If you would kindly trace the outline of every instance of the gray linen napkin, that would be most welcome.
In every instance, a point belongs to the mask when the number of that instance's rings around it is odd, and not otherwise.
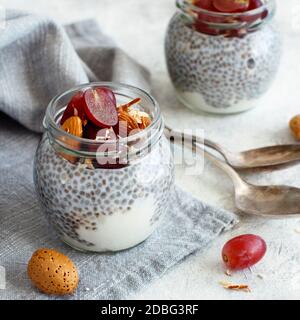
[[[33,158],[40,135],[29,131],[0,111],[0,265],[6,268],[7,276],[6,290],[0,290],[0,299],[57,299],[42,294],[33,288],[27,276],[26,268],[33,251],[40,247],[54,248],[68,255],[75,263],[79,270],[80,280],[79,287],[75,294],[64,299],[110,299],[127,298],[192,253],[203,248],[222,232],[233,226],[236,221],[234,214],[208,206],[177,188],[171,198],[172,206],[164,221],[155,233],[144,243],[130,250],[112,254],[87,254],[76,251],[63,244],[49,226],[39,208],[34,190],[32,178]],[[115,47],[113,43],[101,34],[93,22],[85,22],[67,27],[69,38],[63,29],[48,19],[21,13],[9,12],[7,28],[0,36],[0,109],[28,128],[39,132],[42,117],[47,103],[53,95],[76,84],[96,79],[122,81],[147,88],[149,75],[144,69]],[[78,51],[73,48],[71,40]]]
[[[111,40],[101,33],[95,21],[89,20],[68,26],[64,28],[48,18],[22,12],[8,10],[6,18],[6,28],[0,32],[0,65],[1,69],[0,78],[0,111],[4,112],[28,128],[38,132],[42,131],[41,123],[47,105],[54,96],[76,85],[96,80],[125,82],[149,91],[149,73],[117,47]]]

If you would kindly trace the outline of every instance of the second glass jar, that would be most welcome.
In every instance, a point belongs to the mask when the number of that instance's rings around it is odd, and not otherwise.
[[[273,20],[276,6],[275,0],[262,0],[261,6],[256,9],[241,13],[225,13],[208,11],[195,6],[192,0],[177,0],[178,11],[170,21],[166,36],[165,47],[167,64],[170,76],[176,90],[179,99],[188,107],[196,111],[201,110],[214,113],[232,113],[244,111],[256,106],[259,98],[268,90],[274,78],[279,65],[281,53],[281,40]]]

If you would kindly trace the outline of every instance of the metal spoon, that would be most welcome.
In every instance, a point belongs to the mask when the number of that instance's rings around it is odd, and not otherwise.
[[[191,139],[207,146],[219,152],[224,158],[229,165],[237,169],[245,169],[263,167],[272,166],[294,162],[300,159],[300,144],[292,144],[272,146],[255,149],[250,150],[242,152],[232,152],[212,141],[195,135],[191,135],[184,133],[184,139]],[[173,131],[170,127],[165,126],[166,129]]]
[[[235,203],[237,208],[246,213],[259,216],[278,218],[286,217],[288,216],[295,217],[300,214],[300,189],[298,188],[283,185],[271,186],[259,186],[248,183],[242,179],[236,171],[226,163],[218,159],[203,148],[203,149],[197,144],[189,145],[198,151],[204,152],[205,157],[222,170],[230,177],[233,183],[235,191]],[[169,138],[172,137],[183,138],[182,133],[166,130],[166,133]]]

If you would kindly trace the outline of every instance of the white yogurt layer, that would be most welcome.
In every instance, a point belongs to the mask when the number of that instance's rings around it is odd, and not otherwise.
[[[82,243],[79,243],[66,235],[63,236],[63,240],[73,247],[85,250],[101,252],[110,251],[117,251],[126,249],[138,244],[148,238],[157,226],[157,223],[150,224],[150,221],[153,216],[153,212],[155,212],[155,202],[153,197],[149,196],[148,198],[141,198],[135,201],[135,202],[131,209],[125,213],[122,211],[116,211],[113,215],[107,216],[102,216],[98,219],[96,224],[97,230],[87,230],[83,227],[80,227],[77,231],[80,238],[86,241],[94,244],[92,247],[86,246]]]
[[[197,112],[202,111],[219,114],[226,114],[237,113],[245,111],[257,107],[260,99],[242,100],[228,108],[216,108],[211,106],[207,104],[205,100],[201,94],[196,92],[184,92],[177,89],[177,95],[179,100],[185,105],[192,110]]]

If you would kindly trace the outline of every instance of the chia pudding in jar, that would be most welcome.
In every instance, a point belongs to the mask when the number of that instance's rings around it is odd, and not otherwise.
[[[93,83],[74,88],[54,98],[48,106],[44,122],[46,130],[36,152],[34,175],[35,186],[43,212],[62,240],[78,250],[98,252],[123,250],[139,244],[152,234],[169,208],[169,197],[174,185],[174,168],[169,143],[163,133],[163,121],[158,104],[149,94],[135,87],[111,83]]]
[[[269,88],[275,76],[279,65],[281,53],[281,40],[273,20],[276,5],[274,0],[176,0],[179,11],[174,15],[169,24],[165,42],[165,48],[168,70],[180,101],[193,110],[201,110],[214,113],[232,113],[244,111],[256,106],[259,99]]]

